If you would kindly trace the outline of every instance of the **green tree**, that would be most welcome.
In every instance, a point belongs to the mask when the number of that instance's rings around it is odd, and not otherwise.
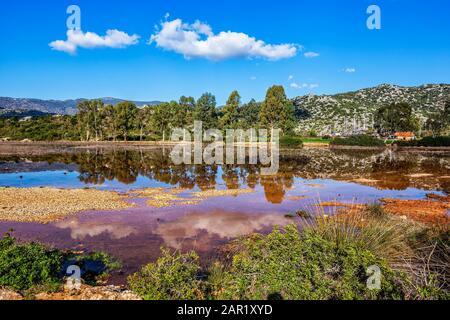
[[[77,107],[78,109],[77,117],[78,123],[82,137],[85,137],[86,141],[90,141],[94,136],[96,141],[99,139],[101,128],[101,122],[100,111],[104,105],[101,100],[87,100],[79,103]]]
[[[412,108],[409,104],[405,103],[396,103],[384,106],[377,110],[374,117],[375,123],[375,127],[381,135],[391,135],[399,131],[413,131],[415,132],[419,130],[419,123],[417,118],[413,114]]]
[[[100,111],[101,120],[102,126],[102,136],[106,138],[108,141],[111,137],[115,142],[117,138],[117,132],[115,116],[115,107],[110,104],[108,104],[103,107]]]
[[[433,114],[429,117],[425,125],[425,128],[431,132],[434,138],[435,137],[441,135],[450,125],[450,100],[445,103],[444,109],[440,110],[440,111]]]
[[[123,137],[124,141],[127,141],[131,131],[134,127],[136,114],[137,114],[137,108],[135,104],[131,102],[125,101],[118,103],[115,107],[115,113],[116,127],[118,131]]]
[[[220,124],[223,129],[235,129],[238,127],[239,115],[239,109],[241,105],[241,98],[238,91],[233,91],[229,97],[223,110],[223,115],[220,120]]]
[[[445,104],[445,106],[441,114],[442,116],[442,118],[446,127],[449,127],[450,125],[450,100],[447,100]]]
[[[153,128],[153,131],[162,136],[164,142],[167,133],[171,125],[171,116],[170,103],[163,103],[153,107],[152,114],[150,119],[151,123],[151,127]]]
[[[268,89],[265,100],[262,104],[259,115],[260,124],[263,128],[270,129],[281,129],[286,135],[295,127],[294,112],[294,105],[287,98],[283,86],[277,86],[275,85]]]
[[[255,127],[258,123],[261,104],[256,102],[253,98],[251,101],[246,104],[245,104],[240,107],[238,112],[240,116],[240,122],[239,126],[244,129],[255,128]]]
[[[185,115],[185,125],[190,127],[193,126],[194,114],[195,109],[196,105],[195,98],[191,97],[182,96],[179,100],[179,105],[180,107],[183,111]]]
[[[425,124],[425,129],[431,131],[433,137],[439,136],[443,132],[446,127],[445,123],[441,117],[440,118],[440,114],[434,114],[428,118]]]
[[[217,117],[216,104],[216,100],[215,96],[210,93],[205,93],[197,101],[195,110],[194,115],[194,120],[201,121],[203,122],[203,129],[205,130],[217,127]]]
[[[136,125],[139,131],[140,141],[143,141],[144,134],[146,134],[147,129],[149,126],[152,111],[150,107],[147,106],[142,108],[138,109],[136,119]]]
[[[169,105],[171,117],[170,118],[170,124],[172,128],[172,129],[177,128],[184,128],[187,126],[188,122],[188,114],[189,110],[186,107],[175,101],[171,101]]]

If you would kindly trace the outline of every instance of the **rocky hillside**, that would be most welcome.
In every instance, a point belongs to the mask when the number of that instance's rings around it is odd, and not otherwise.
[[[76,113],[76,107],[78,103],[87,99],[63,100],[45,100],[21,98],[0,97],[0,113],[6,114],[10,113],[14,114],[14,112],[25,113],[28,111],[39,112],[47,114],[51,114],[72,115]],[[114,105],[124,100],[109,97],[107,98],[99,98],[106,104],[112,104]],[[161,103],[157,101],[151,101],[147,102],[141,101],[133,101],[137,106],[152,105]]]
[[[378,108],[384,105],[393,103],[406,102],[413,106],[415,113],[424,124],[429,114],[443,108],[446,100],[450,100],[450,84],[441,84],[425,85],[418,87],[406,87],[384,84],[376,87],[341,94],[316,96],[312,95],[298,97],[293,100],[296,110],[297,116],[301,119],[298,129],[299,133],[307,133],[314,131],[319,134],[344,133],[350,133],[370,129],[373,125],[373,115]]]

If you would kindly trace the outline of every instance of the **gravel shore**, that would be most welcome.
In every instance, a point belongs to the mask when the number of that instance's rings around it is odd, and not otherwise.
[[[127,197],[115,192],[103,191],[92,189],[67,189],[45,188],[0,188],[0,220],[5,221],[27,222],[48,223],[56,221],[71,215],[90,210],[116,210],[129,208],[134,205],[125,201]]]

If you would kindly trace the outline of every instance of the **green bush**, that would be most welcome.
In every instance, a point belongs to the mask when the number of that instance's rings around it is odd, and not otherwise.
[[[196,253],[180,254],[163,250],[163,256],[156,263],[150,264],[128,279],[131,289],[146,299],[191,299],[254,300],[277,299],[300,300],[421,299],[449,299],[448,280],[449,233],[425,229],[413,223],[391,216],[375,203],[358,212],[352,211],[332,217],[320,216],[309,222],[305,220],[301,232],[294,223],[282,229],[277,228],[268,235],[254,235],[235,240],[224,248],[224,257],[201,270]],[[381,271],[381,289],[370,289],[367,285],[370,275],[367,270],[376,265]]]
[[[300,137],[290,136],[284,136],[280,138],[280,146],[284,147],[288,147],[299,148],[303,147],[303,142],[301,138]]]
[[[267,236],[244,240],[240,245],[239,251],[233,258],[231,268],[223,276],[222,287],[214,291],[215,298],[222,299],[287,299],[291,300],[328,299],[399,299],[404,297],[396,279],[400,276],[388,266],[386,261],[377,257],[369,251],[362,249],[355,243],[347,243],[340,245],[335,242],[325,239],[316,233],[307,230],[301,234],[295,225],[287,226],[284,232],[276,230]],[[370,290],[367,286],[368,275],[366,273],[367,268],[375,264],[381,269],[382,277],[382,285],[381,290]]]
[[[63,262],[63,256],[59,251],[46,249],[44,246],[35,243],[21,244],[17,244],[14,238],[6,234],[0,241],[0,287],[5,287],[17,290],[27,290],[37,285],[50,286],[54,286],[58,284],[60,279]]]
[[[412,147],[450,147],[450,136],[443,136],[435,137],[430,136],[426,137],[422,138],[424,139],[409,141],[399,141],[398,144],[399,146]]]
[[[36,288],[44,290],[51,289],[49,290],[59,289],[65,275],[65,271],[69,265],[76,265],[80,267],[83,281],[90,285],[96,285],[107,277],[111,271],[120,267],[120,264],[105,253],[101,253],[96,252],[86,255],[81,255],[49,249],[42,245],[37,243],[18,243],[16,239],[7,234],[0,241],[0,287],[10,288],[14,290],[25,291]]]
[[[154,263],[149,264],[128,278],[129,287],[144,299],[149,300],[194,300],[203,298],[202,282],[199,278],[200,267],[198,255],[193,252],[182,254],[178,252],[172,253],[165,249],[162,249],[162,256]]]
[[[68,267],[70,265],[77,265],[81,270],[82,277],[85,283],[89,285],[95,286],[102,282],[108,278],[111,272],[121,268],[121,263],[106,253],[102,252],[95,252],[85,255],[76,255],[70,254],[66,257],[65,262],[65,267]]]
[[[375,147],[381,147],[385,146],[384,142],[381,140],[372,136],[368,135],[356,135],[350,137],[344,138],[338,137],[334,139],[331,143],[331,145],[344,146],[354,146]]]

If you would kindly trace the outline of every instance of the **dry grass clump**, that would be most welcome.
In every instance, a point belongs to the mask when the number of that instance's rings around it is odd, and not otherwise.
[[[116,210],[129,208],[133,206],[131,203],[124,201],[127,197],[115,192],[95,190],[96,189],[67,189],[45,188],[0,188],[0,220],[7,221],[27,222],[48,223],[53,222],[77,213],[90,210]]]
[[[408,219],[411,215],[401,217],[386,210],[384,206],[373,204],[363,208],[359,206],[355,209],[349,208],[338,210],[336,214],[331,216],[320,214],[313,220],[305,220],[307,229],[323,238],[336,243],[338,246],[350,243],[357,243],[358,247],[369,251],[386,260],[393,269],[406,275],[402,281],[403,290],[407,299],[432,299],[441,298],[448,299],[450,272],[450,231],[413,219]]]
[[[415,229],[414,224],[408,221],[391,217],[387,215],[379,205],[367,205],[369,206],[356,205],[352,208],[349,204],[345,210],[339,210],[337,215],[329,216],[320,215],[312,222],[308,223],[309,227],[324,238],[339,244],[352,243],[358,243],[359,246],[368,250],[392,263],[399,263],[405,257],[411,255],[411,249],[408,245],[408,239]]]

